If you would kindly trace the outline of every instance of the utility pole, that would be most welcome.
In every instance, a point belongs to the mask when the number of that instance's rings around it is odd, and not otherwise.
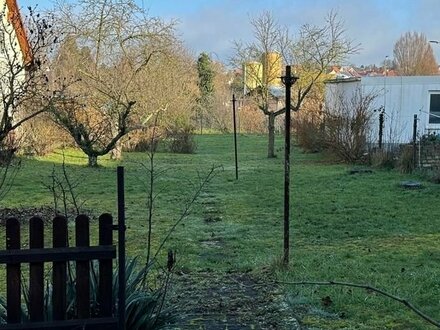
[[[298,78],[297,76],[291,74],[291,66],[287,65],[285,76],[281,77],[281,79],[285,86],[285,110],[286,108],[285,117],[285,150],[284,173],[284,242],[283,265],[287,266],[289,262],[290,240],[290,170],[290,156],[291,142],[290,144],[291,136],[290,132],[291,124],[291,88]]]

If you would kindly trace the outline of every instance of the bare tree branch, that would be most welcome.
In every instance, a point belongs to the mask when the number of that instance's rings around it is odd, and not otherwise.
[[[410,302],[408,300],[389,293],[385,291],[369,285],[359,284],[347,282],[329,281],[298,281],[296,282],[278,281],[273,282],[277,284],[290,285],[307,285],[330,286],[336,285],[339,286],[343,286],[359,288],[364,289],[375,292],[398,302],[402,304],[409,309],[415,313],[420,317],[440,329],[440,322],[432,318],[417,308]]]

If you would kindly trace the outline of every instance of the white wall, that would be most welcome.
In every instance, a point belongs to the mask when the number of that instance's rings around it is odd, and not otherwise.
[[[371,109],[378,109],[382,106],[385,110],[384,134],[383,139],[384,143],[405,143],[411,141],[413,133],[413,118],[416,113],[418,117],[418,134],[421,135],[438,130],[440,133],[440,124],[429,124],[429,112],[430,92],[440,92],[440,76],[408,76],[404,77],[363,77],[360,81],[354,82],[339,82],[327,83],[326,88],[326,102],[332,99],[331,94],[344,92],[345,97],[349,97],[356,88],[362,88],[362,93],[373,93],[377,95]],[[372,134],[372,142],[376,142],[378,137],[379,117],[379,112],[373,113]]]
[[[20,45],[13,26],[8,20],[8,10],[5,0],[0,0],[0,13],[1,17],[0,26],[0,94],[3,100],[0,104],[0,113],[3,108],[3,103],[4,102],[17,97],[16,95],[20,93],[22,85],[26,78],[26,74],[24,66],[24,60]],[[10,107],[9,109],[10,113],[12,110]]]

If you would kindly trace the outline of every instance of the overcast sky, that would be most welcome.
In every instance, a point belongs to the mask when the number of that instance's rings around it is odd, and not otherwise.
[[[177,27],[178,33],[189,49],[197,54],[203,51],[211,54],[215,57],[225,62],[232,53],[232,40],[252,41],[252,31],[249,21],[249,17],[255,17],[265,10],[271,11],[276,19],[283,25],[289,26],[291,31],[296,32],[302,24],[308,23],[322,25],[326,14],[333,9],[345,23],[346,30],[348,37],[361,45],[361,51],[357,54],[348,59],[348,63],[358,65],[376,64],[380,65],[387,55],[391,58],[394,44],[401,35],[408,31],[423,32],[429,40],[440,40],[440,0],[255,0],[136,0],[138,4],[148,10],[152,16],[158,16],[167,20],[176,19],[179,23]],[[17,0],[21,7],[33,6],[37,4],[41,8],[47,8],[51,6],[50,0]],[[434,51],[440,63],[440,44],[433,44]]]

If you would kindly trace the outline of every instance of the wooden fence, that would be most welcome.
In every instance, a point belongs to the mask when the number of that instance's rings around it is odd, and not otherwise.
[[[44,224],[42,219],[38,217],[31,218],[29,222],[29,249],[21,249],[20,230],[20,222],[14,218],[8,219],[6,223],[6,250],[0,250],[0,264],[6,264],[6,283],[7,325],[0,325],[0,329],[118,329],[118,319],[113,316],[113,301],[112,286],[113,260],[116,256],[116,250],[112,240],[113,222],[111,214],[102,214],[99,218],[99,246],[90,246],[89,219],[86,215],[79,215],[75,222],[75,247],[69,247],[67,219],[58,215],[53,221],[52,236],[53,248],[44,247]],[[67,320],[67,313],[68,303],[67,298],[68,262],[75,262],[76,279],[75,286],[76,292],[74,318]],[[91,260],[99,260],[99,273],[97,298],[98,302],[98,315],[91,315],[90,300],[90,270]],[[45,291],[44,263],[52,263],[52,320],[44,320]],[[22,316],[22,307],[23,288],[21,263],[29,263],[29,279],[28,314],[29,322],[23,323]]]

